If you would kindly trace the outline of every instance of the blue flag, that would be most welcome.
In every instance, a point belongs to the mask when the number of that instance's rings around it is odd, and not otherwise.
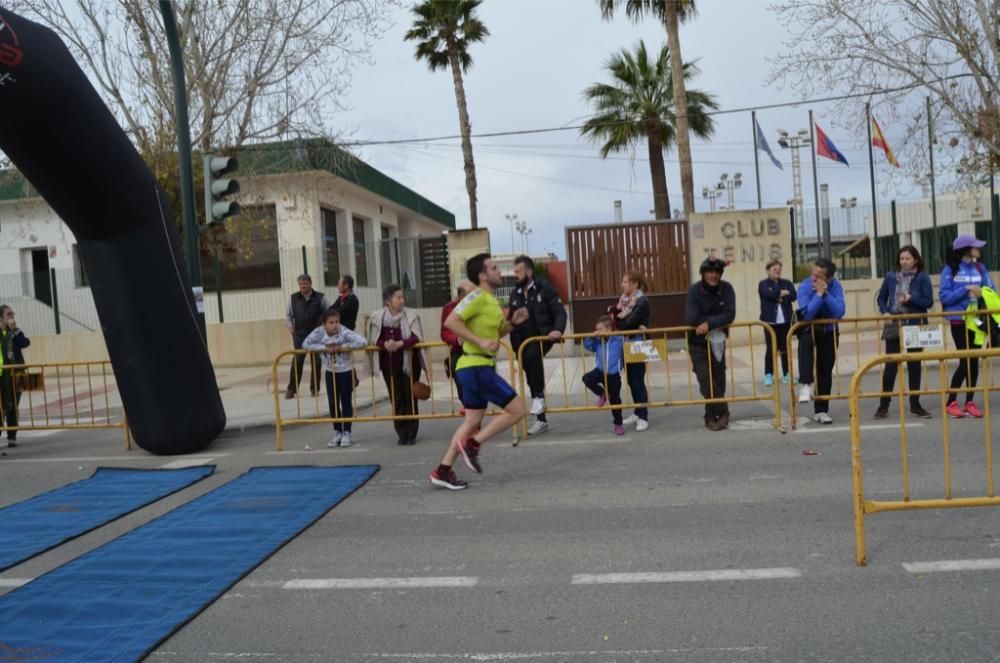
[[[778,169],[783,170],[783,167],[781,163],[776,157],[772,151],[764,135],[758,122],[755,121],[757,139],[758,149],[764,151],[770,158],[773,163]]]

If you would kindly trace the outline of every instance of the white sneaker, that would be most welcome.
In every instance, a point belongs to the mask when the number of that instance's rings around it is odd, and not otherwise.
[[[327,446],[329,448],[337,448],[340,444],[342,437],[342,433],[339,431],[335,431],[330,441]]]
[[[350,433],[345,431],[341,434],[340,439],[339,446],[342,448],[352,447],[351,437]]]
[[[537,416],[545,411],[545,398],[532,398],[531,405],[530,414]]]
[[[832,418],[825,412],[815,414],[814,419],[817,423],[828,425],[833,423]]]
[[[623,420],[623,425],[626,426],[636,425],[640,421],[637,415],[633,414]]]
[[[649,428],[649,422],[644,419],[637,419],[636,426],[636,430],[640,432],[645,431]]]
[[[802,403],[806,403],[812,400],[812,385],[808,384],[802,384],[799,388],[798,402]]]
[[[549,426],[547,422],[539,421],[535,421],[529,429],[528,428],[527,434],[530,436],[536,436],[544,433],[549,430]]]

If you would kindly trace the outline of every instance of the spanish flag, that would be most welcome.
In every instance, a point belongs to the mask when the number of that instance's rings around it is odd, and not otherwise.
[[[900,164],[891,148],[873,114],[871,117],[872,128],[872,145],[883,150],[889,164],[899,168]]]

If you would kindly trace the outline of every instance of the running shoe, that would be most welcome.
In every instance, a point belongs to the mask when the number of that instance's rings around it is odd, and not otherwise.
[[[596,407],[600,408],[605,406],[607,403],[607,399],[606,395],[602,395],[600,396],[599,396],[596,402]]]
[[[545,398],[533,398],[531,401],[530,413],[537,416],[545,411]]]
[[[829,425],[833,423],[832,418],[828,414],[824,412],[819,413],[815,414],[814,419],[816,422],[825,425]]]
[[[645,431],[649,428],[649,422],[644,419],[638,419],[636,423],[636,430],[640,432]]]
[[[468,469],[478,474],[482,474],[482,468],[478,458],[480,445],[470,438],[458,442],[457,447]]]
[[[430,475],[429,479],[432,485],[451,490],[461,490],[468,487],[468,483],[458,479],[454,470],[450,470],[446,473],[441,472],[436,468]]]
[[[347,448],[352,446],[351,435],[350,433],[345,431],[341,434],[340,439],[339,446],[342,448]]]
[[[614,428],[614,432],[616,436],[624,436],[625,434],[625,429],[623,425],[615,425]]]
[[[623,425],[626,426],[636,425],[639,420],[637,415],[633,414],[623,420]]]
[[[772,374],[766,374],[764,377],[764,387],[774,387],[774,378]]]
[[[965,411],[966,415],[975,418],[982,418],[983,414],[981,410],[977,407],[973,401],[970,401],[966,403],[964,411]]]
[[[535,421],[529,429],[528,428],[527,434],[530,436],[535,436],[543,434],[549,430],[549,426],[547,422],[539,421]]]
[[[920,418],[933,418],[933,415],[922,407],[922,406],[918,404],[910,407],[910,413],[914,416]]]
[[[966,414],[956,400],[948,404],[946,411],[949,417],[954,418],[964,418]]]
[[[335,431],[331,439],[328,444],[328,448],[335,448],[339,447],[342,437],[342,433],[339,431]]]

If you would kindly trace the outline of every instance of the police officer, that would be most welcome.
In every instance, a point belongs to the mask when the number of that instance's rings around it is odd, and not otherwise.
[[[525,339],[543,335],[549,340],[531,343],[524,349],[522,369],[525,373],[531,396],[530,413],[536,417],[536,421],[528,430],[528,435],[539,435],[549,430],[545,411],[545,387],[544,356],[565,331],[567,322],[566,310],[558,294],[548,282],[534,276],[534,264],[532,259],[524,254],[515,258],[514,271],[517,287],[510,297],[508,316],[513,326],[510,336],[514,351],[518,352]],[[519,313],[523,309],[527,313]]]

